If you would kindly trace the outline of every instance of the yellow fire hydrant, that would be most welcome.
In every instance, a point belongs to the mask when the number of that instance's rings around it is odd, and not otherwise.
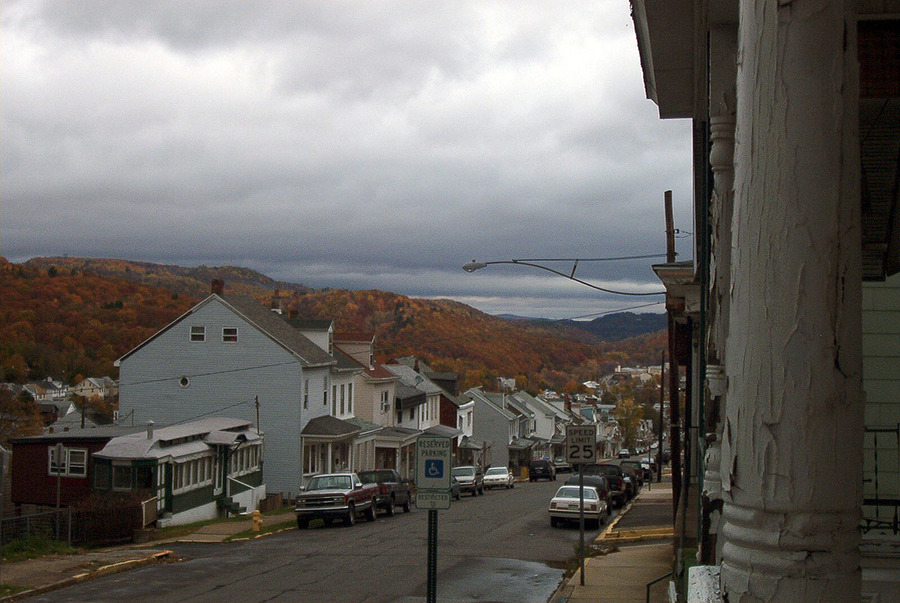
[[[257,508],[252,514],[252,528],[253,532],[259,532],[263,522],[260,511]]]

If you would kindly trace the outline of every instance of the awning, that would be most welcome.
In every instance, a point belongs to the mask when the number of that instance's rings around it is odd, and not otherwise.
[[[463,434],[464,432],[458,429],[443,425],[438,425],[425,429],[424,433],[432,435],[451,437],[455,437]]]

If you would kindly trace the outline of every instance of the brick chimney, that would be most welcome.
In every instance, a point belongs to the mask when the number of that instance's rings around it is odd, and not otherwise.
[[[220,279],[213,279],[211,282],[211,293],[219,295],[224,295],[224,280]]]

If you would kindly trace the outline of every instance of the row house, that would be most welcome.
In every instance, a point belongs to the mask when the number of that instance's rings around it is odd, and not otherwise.
[[[116,381],[107,376],[102,377],[89,377],[85,378],[70,388],[70,394],[79,396],[90,399],[94,397],[98,397],[106,399],[118,395],[118,385]]]
[[[216,417],[155,429],[151,421],[144,431],[113,438],[99,451],[93,455],[93,491],[98,492],[136,492],[149,497],[146,502],[155,513],[158,528],[212,519],[257,508],[259,501],[266,497],[266,486],[263,479],[263,437],[249,420]],[[144,517],[145,525],[153,520],[153,514]]]
[[[253,421],[266,436],[266,480],[270,492],[295,493],[300,484],[301,434],[309,422],[317,418],[331,415],[337,360],[284,319],[248,296],[225,294],[223,281],[215,280],[209,296],[118,360],[120,372],[120,416],[133,412],[133,421],[139,425],[151,420],[161,424],[182,423],[206,416],[226,416]]]

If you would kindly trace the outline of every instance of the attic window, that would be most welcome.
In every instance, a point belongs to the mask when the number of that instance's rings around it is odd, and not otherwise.
[[[222,341],[225,343],[234,343],[238,342],[238,327],[223,327],[222,334]]]
[[[205,342],[205,326],[191,326],[190,337],[190,342]]]

